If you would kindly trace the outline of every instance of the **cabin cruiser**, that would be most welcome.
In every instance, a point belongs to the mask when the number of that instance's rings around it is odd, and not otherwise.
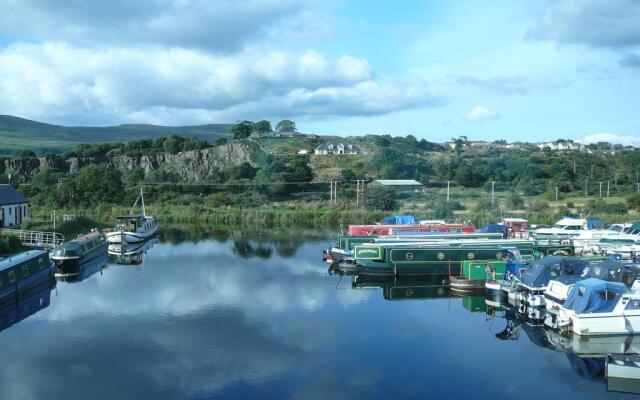
[[[621,245],[623,246],[627,245],[640,244],[640,223],[627,223],[623,224],[613,224],[608,226],[602,230],[590,230],[582,232],[576,237],[573,240],[576,251],[581,254],[608,254],[606,250],[614,248]]]
[[[143,242],[157,235],[159,228],[158,222],[152,217],[146,215],[143,193],[141,189],[139,196],[131,210],[130,215],[117,217],[117,223],[114,229],[106,234],[107,239],[109,243],[138,243]],[[133,215],[133,211],[139,200],[141,200],[142,210],[142,215]]]
[[[568,330],[582,336],[611,335],[624,335],[640,333],[640,292],[631,291],[622,283],[605,281],[598,279],[590,278],[574,284],[564,305],[559,308],[557,319],[557,327],[562,330]]]
[[[569,239],[574,239],[581,237],[583,240],[595,234],[616,234],[620,232],[605,230],[596,230],[594,229],[599,221],[588,220],[584,218],[563,217],[550,228],[541,228],[535,229],[533,233],[536,238],[549,238],[551,237]]]

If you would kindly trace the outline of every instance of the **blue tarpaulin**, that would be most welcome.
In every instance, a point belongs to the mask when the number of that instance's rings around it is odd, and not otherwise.
[[[564,304],[565,308],[573,310],[577,313],[595,313],[608,312],[612,311],[622,294],[628,291],[627,287],[623,283],[605,281],[593,278],[591,278],[578,282],[572,287]]]
[[[416,220],[414,216],[410,215],[394,215],[396,216],[392,216],[384,218],[383,224],[386,225],[399,225],[418,224],[419,222],[420,221]]]
[[[478,230],[476,230],[476,232],[487,233],[500,233],[502,234],[504,238],[508,238],[509,228],[507,225],[499,224],[489,224]]]

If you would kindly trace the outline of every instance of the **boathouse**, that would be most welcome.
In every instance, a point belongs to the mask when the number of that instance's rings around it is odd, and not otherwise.
[[[383,180],[376,180],[371,183],[372,185],[386,187],[394,190],[400,192],[418,192],[423,191],[424,187],[421,183],[415,180],[397,180],[385,179]]]
[[[29,219],[29,199],[8,184],[0,184],[0,228],[15,226],[19,225],[24,221]]]

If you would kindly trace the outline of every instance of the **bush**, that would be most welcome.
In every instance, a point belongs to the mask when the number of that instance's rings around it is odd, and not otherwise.
[[[533,202],[532,202],[530,206],[531,210],[535,211],[536,212],[547,211],[549,208],[549,203],[543,200],[537,200]]]
[[[626,200],[627,200],[627,204],[630,209],[632,209],[640,211],[640,193],[636,193],[634,194],[629,196]]]
[[[393,210],[397,207],[397,196],[395,191],[388,188],[377,186],[368,186],[365,190],[363,196],[363,203],[366,209],[372,209],[382,210],[386,211]]]

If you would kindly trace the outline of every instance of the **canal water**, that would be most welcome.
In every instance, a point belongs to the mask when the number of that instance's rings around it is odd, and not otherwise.
[[[454,296],[437,278],[426,281],[380,281],[331,274],[320,255],[329,242],[318,238],[306,240],[300,235],[261,243],[234,234],[183,241],[178,237],[156,243],[136,265],[110,264],[79,282],[61,282],[25,306],[22,317],[4,321],[0,342],[4,364],[0,371],[0,398],[7,399],[367,399],[409,398],[580,399],[627,398],[631,395],[608,391],[601,352],[614,348],[640,348],[640,343],[624,338],[607,341],[583,341],[557,336],[537,326],[514,320],[510,311],[489,306],[482,296]]]

